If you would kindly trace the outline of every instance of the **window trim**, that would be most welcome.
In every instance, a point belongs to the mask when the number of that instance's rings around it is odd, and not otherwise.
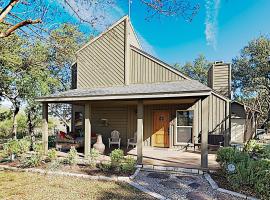
[[[179,146],[183,145],[192,144],[194,140],[193,135],[194,137],[194,121],[195,115],[194,117],[195,111],[195,109],[186,109],[184,110],[176,110],[175,122],[174,129],[174,145],[181,145]],[[190,111],[188,112],[192,111],[193,113],[192,126],[177,126],[177,112],[179,112],[180,111]],[[191,141],[190,143],[184,142],[177,142],[177,128],[180,127],[190,127],[192,128],[191,137]]]

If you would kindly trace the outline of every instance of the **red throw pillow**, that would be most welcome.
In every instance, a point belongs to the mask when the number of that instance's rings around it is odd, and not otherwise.
[[[60,130],[59,135],[61,139],[65,138],[66,133],[62,131],[61,132]]]

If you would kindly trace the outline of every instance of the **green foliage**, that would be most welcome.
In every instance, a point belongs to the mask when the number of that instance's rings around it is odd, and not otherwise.
[[[98,166],[101,171],[107,172],[113,169],[112,168],[111,162],[101,162]]]
[[[217,161],[222,165],[220,166],[226,167],[227,164],[231,163],[246,162],[248,159],[249,161],[249,156],[246,152],[242,152],[232,147],[222,147],[224,148],[220,148],[217,153]]]
[[[257,152],[259,158],[262,158],[266,151],[268,151],[268,145],[264,147],[260,146],[255,141],[251,141],[246,144],[244,153],[231,147],[225,147],[218,150],[217,156],[217,160],[221,165],[223,169],[227,176],[228,180],[234,188],[239,188],[244,185],[252,187],[255,187],[257,193],[261,198],[266,199],[270,198],[269,192],[270,190],[269,183],[270,163],[270,159],[261,159],[255,160],[249,156],[254,154],[251,152]],[[229,173],[226,168],[228,163],[233,163],[236,167],[236,171],[233,173]]]
[[[270,199],[270,171],[268,167],[268,170],[259,171],[257,175],[257,180],[255,184],[255,189],[258,194],[260,194],[260,196],[261,198],[266,200]]]
[[[111,161],[113,167],[119,167],[120,163],[124,158],[124,154],[123,150],[120,149],[116,149],[112,151],[110,155]]]
[[[77,161],[77,149],[76,151],[75,147],[71,147],[70,151],[69,151],[67,156],[64,161],[65,163],[71,165],[75,165]]]
[[[56,136],[55,135],[52,135],[48,136],[48,147],[51,148],[55,148],[56,146]]]
[[[244,148],[244,152],[245,151],[249,153],[262,153],[263,149],[263,146],[260,144],[256,142],[258,141],[254,140],[250,140],[245,144]]]
[[[193,79],[197,80],[202,83],[207,85],[208,73],[208,71],[211,65],[206,59],[204,55],[200,55],[191,63],[192,62],[188,62],[183,66],[175,65],[175,68],[179,70],[184,74],[192,78]]]
[[[50,161],[53,161],[57,159],[57,151],[54,147],[53,149],[49,149],[48,152],[48,157]]]
[[[19,154],[23,154],[28,152],[29,150],[30,152],[31,143],[30,139],[27,137],[24,138],[19,140],[18,139],[19,150]]]
[[[270,144],[266,145],[264,145],[261,155],[261,158],[270,159]]]
[[[38,153],[41,154],[43,154],[44,150],[43,143],[39,141],[36,141],[33,145],[33,150]]]
[[[270,108],[269,104],[270,100],[270,89],[269,91],[270,79],[269,73],[270,69],[269,57],[270,47],[270,40],[269,36],[263,36],[263,35],[251,41],[241,50],[241,55],[233,59],[232,64],[232,77],[233,83],[232,87],[234,91],[235,98],[260,111],[260,122],[267,126],[267,122],[268,124],[270,119],[269,111],[270,113]]]
[[[37,152],[33,154],[29,157],[27,156],[23,157],[22,161],[21,159],[22,165],[24,167],[36,167],[41,165],[42,163],[42,154],[41,154]]]
[[[136,161],[130,156],[129,156],[124,160],[125,161],[121,163],[121,171],[125,173],[133,173],[135,170]]]
[[[97,150],[93,148],[91,148],[89,157],[87,158],[88,164],[90,167],[95,167],[96,165],[97,160],[100,155],[100,152]]]
[[[13,154],[17,155],[20,151],[20,148],[18,140],[12,140],[14,139],[10,140],[6,143],[3,146],[4,154],[7,156],[11,156]]]

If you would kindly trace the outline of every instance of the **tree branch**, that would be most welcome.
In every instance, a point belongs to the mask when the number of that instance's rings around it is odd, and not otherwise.
[[[39,19],[33,20],[28,19],[30,20],[26,20],[18,23],[8,29],[7,31],[3,32],[0,33],[0,38],[8,37],[9,36],[16,30],[24,26],[26,26],[30,24],[34,24],[41,23],[43,22]]]
[[[0,23],[2,22],[7,15],[12,9],[19,1],[20,0],[10,0],[9,4],[1,11],[0,16]]]

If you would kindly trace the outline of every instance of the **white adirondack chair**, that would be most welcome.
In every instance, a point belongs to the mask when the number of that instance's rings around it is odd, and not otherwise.
[[[129,146],[133,146],[133,147],[137,145],[137,132],[134,132],[134,137],[129,139],[128,139],[127,144],[127,148],[128,150]]]
[[[114,144],[118,145],[119,149],[120,148],[120,144],[121,140],[119,131],[115,130],[114,129],[111,133],[111,137],[107,139],[109,139],[109,149],[110,147],[110,146]]]

